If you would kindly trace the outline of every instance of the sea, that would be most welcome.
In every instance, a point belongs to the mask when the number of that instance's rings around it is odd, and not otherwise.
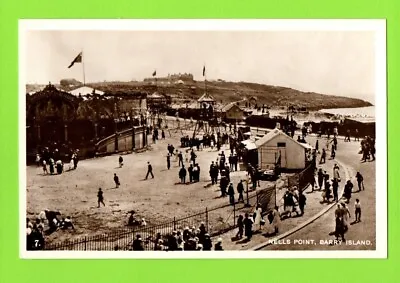
[[[343,108],[323,109],[319,110],[319,112],[332,114],[336,115],[340,115],[359,118],[360,117],[371,118],[375,118],[375,106],[368,106],[370,107],[350,108]]]

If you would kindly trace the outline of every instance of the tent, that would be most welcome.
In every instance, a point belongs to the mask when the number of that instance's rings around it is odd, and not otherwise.
[[[304,169],[312,156],[312,146],[304,143],[300,143],[293,139],[282,131],[278,129],[273,130],[255,142],[258,152],[259,167],[262,169],[269,169],[273,164],[280,163],[280,168],[293,169]]]

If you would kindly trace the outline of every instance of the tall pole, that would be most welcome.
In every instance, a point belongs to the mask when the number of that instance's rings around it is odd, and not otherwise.
[[[207,87],[206,83],[207,79],[206,80],[206,75],[205,62],[204,64],[204,83],[205,93],[207,93]]]
[[[81,52],[82,62],[83,76],[83,84],[85,87],[85,71],[84,62],[83,49]]]

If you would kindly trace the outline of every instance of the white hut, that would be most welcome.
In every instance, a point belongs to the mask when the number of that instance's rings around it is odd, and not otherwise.
[[[275,167],[275,164],[279,164],[281,168],[290,169],[304,169],[309,161],[312,159],[312,148],[309,144],[300,143],[290,137],[280,130],[276,128],[255,142],[258,150],[258,164],[260,169],[271,169]]]

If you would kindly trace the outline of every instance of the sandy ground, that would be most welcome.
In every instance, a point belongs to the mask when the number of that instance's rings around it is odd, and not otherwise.
[[[119,169],[117,155],[85,160],[80,161],[76,170],[66,172],[60,175],[43,175],[42,169],[32,166],[27,167],[27,217],[34,219],[38,213],[46,208],[52,210],[60,210],[63,217],[71,215],[77,231],[57,231],[45,239],[48,243],[61,241],[89,235],[106,233],[120,229],[124,229],[129,216],[127,212],[135,209],[138,219],[145,217],[148,226],[186,216],[228,203],[228,198],[220,198],[219,186],[211,186],[208,172],[211,161],[215,161],[218,153],[215,148],[196,152],[201,170],[200,182],[193,184],[178,184],[178,162],[171,158],[171,169],[167,171],[166,164],[167,144],[172,143],[179,150],[181,132],[171,131],[172,138],[167,132],[167,139],[152,145],[150,151],[124,155],[124,166]],[[211,213],[210,225],[215,221],[224,222],[232,210],[228,207]],[[99,187],[103,188],[106,207],[97,208],[97,193]],[[144,180],[147,169],[147,160],[153,165],[154,179]],[[234,184],[244,177],[245,172],[231,172],[231,178]],[[120,178],[121,186],[116,190],[113,178],[115,172]]]

